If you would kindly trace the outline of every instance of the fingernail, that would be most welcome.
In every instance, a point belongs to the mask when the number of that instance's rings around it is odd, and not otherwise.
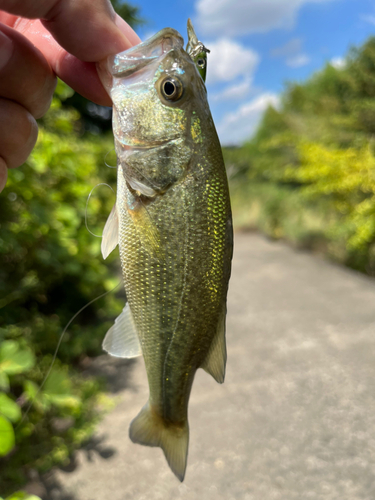
[[[0,70],[4,68],[9,61],[12,55],[14,46],[12,40],[6,36],[3,32],[0,31]]]

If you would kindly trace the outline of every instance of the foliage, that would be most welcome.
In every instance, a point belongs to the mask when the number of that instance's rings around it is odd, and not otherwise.
[[[42,121],[37,145],[32,155],[22,167],[10,172],[8,185],[0,197],[0,257],[3,264],[0,269],[0,427],[0,491],[8,493],[24,483],[29,469],[44,471],[53,465],[69,461],[69,456],[92,432],[100,413],[101,383],[96,380],[82,377],[77,370],[82,360],[100,353],[103,334],[123,307],[123,301],[110,294],[95,302],[85,309],[71,326],[63,339],[53,369],[41,391],[37,390],[49,368],[62,330],[74,314],[93,299],[114,287],[119,281],[117,267],[103,262],[100,253],[100,239],[90,235],[85,226],[86,200],[92,188],[100,182],[115,183],[115,169],[104,167],[105,156],[113,147],[112,137],[81,136],[78,111],[62,106],[62,102],[72,91],[60,82],[50,110]],[[92,231],[99,235],[115,197],[108,188],[100,187],[93,194],[88,204],[88,223]],[[33,403],[29,413],[25,413],[31,401]]]
[[[34,495],[30,495],[27,493],[23,491],[17,491],[6,498],[5,500],[41,500],[40,498]],[[1,496],[0,499],[0,500],[4,500]]]
[[[115,10],[122,18],[126,20],[128,24],[134,28],[139,25],[144,24],[145,21],[140,17],[140,11],[139,7],[131,5],[120,0],[110,0]]]
[[[35,359],[31,350],[27,349],[20,349],[19,343],[12,341],[3,341],[0,345],[0,385],[2,390],[9,391],[10,387],[9,378],[10,375],[20,374],[28,370],[33,367],[35,363]],[[15,444],[15,436],[12,424],[20,420],[21,416],[21,412],[20,408],[15,401],[8,396],[5,392],[0,391],[0,457],[8,454],[13,448]]]
[[[375,274],[375,157],[373,143],[373,134],[375,130],[375,38],[370,38],[363,47],[350,50],[344,67],[336,68],[328,64],[303,84],[289,84],[283,94],[280,109],[269,107],[254,137],[240,148],[223,150],[231,178],[235,223],[239,226],[248,226],[259,228],[271,237],[287,239],[300,246],[321,251],[350,266],[370,274]]]
[[[8,183],[0,198],[0,366],[0,495],[9,494],[26,482],[29,470],[43,472],[56,464],[66,464],[72,452],[90,436],[102,412],[110,403],[102,392],[103,382],[81,375],[81,367],[88,357],[101,353],[101,343],[105,332],[122,309],[125,298],[109,294],[87,306],[93,299],[113,289],[120,281],[115,256],[110,257],[104,264],[100,254],[100,240],[89,233],[85,226],[86,202],[92,189],[99,183],[115,184],[116,169],[105,168],[105,163],[115,165],[112,136],[98,133],[110,129],[111,109],[97,106],[76,94],[60,81],[50,109],[40,123],[39,139],[32,155],[21,168],[10,171]],[[114,195],[106,186],[99,186],[93,193],[87,205],[87,222],[90,230],[99,236],[114,202]],[[113,0],[114,9],[133,27],[141,23],[139,9],[119,0]],[[82,307],[85,307],[63,337],[52,371],[43,386],[44,379],[49,370],[64,326]],[[11,495],[7,500],[35,500],[37,498],[20,491]]]

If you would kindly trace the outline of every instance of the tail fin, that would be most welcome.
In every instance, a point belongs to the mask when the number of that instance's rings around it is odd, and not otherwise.
[[[171,469],[181,482],[184,480],[186,468],[187,460],[189,437],[189,430],[187,421],[182,425],[173,424],[165,422],[161,416],[154,412],[148,402],[142,409],[136,418],[131,422],[129,432],[130,439],[135,443],[149,446],[162,448],[164,454]]]

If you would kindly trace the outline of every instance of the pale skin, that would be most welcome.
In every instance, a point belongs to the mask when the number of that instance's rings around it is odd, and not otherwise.
[[[38,130],[36,119],[42,117],[49,108],[56,83],[56,75],[76,91],[97,104],[110,106],[111,102],[97,75],[95,64],[110,55],[123,51],[140,42],[139,38],[128,24],[114,12],[109,0],[0,0],[0,192],[5,187],[8,169],[20,166],[27,159],[33,148],[37,139]]]

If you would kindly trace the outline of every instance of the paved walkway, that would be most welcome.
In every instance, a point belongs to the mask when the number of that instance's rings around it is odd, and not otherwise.
[[[89,448],[78,453],[76,468],[71,472],[57,471],[50,483],[49,500],[316,500],[375,500],[375,281],[324,261],[312,255],[295,251],[282,243],[272,243],[255,234],[236,234],[235,252],[229,297],[227,326],[228,362],[226,382],[221,387],[202,370],[198,371],[190,400],[189,417],[191,433],[189,459],[185,482],[180,484],[168,468],[161,450],[132,444],[128,437],[128,424],[147,400],[148,389],[142,361],[126,362],[101,357],[102,369],[109,370],[113,389],[119,399],[118,405],[99,426],[97,436]]]

